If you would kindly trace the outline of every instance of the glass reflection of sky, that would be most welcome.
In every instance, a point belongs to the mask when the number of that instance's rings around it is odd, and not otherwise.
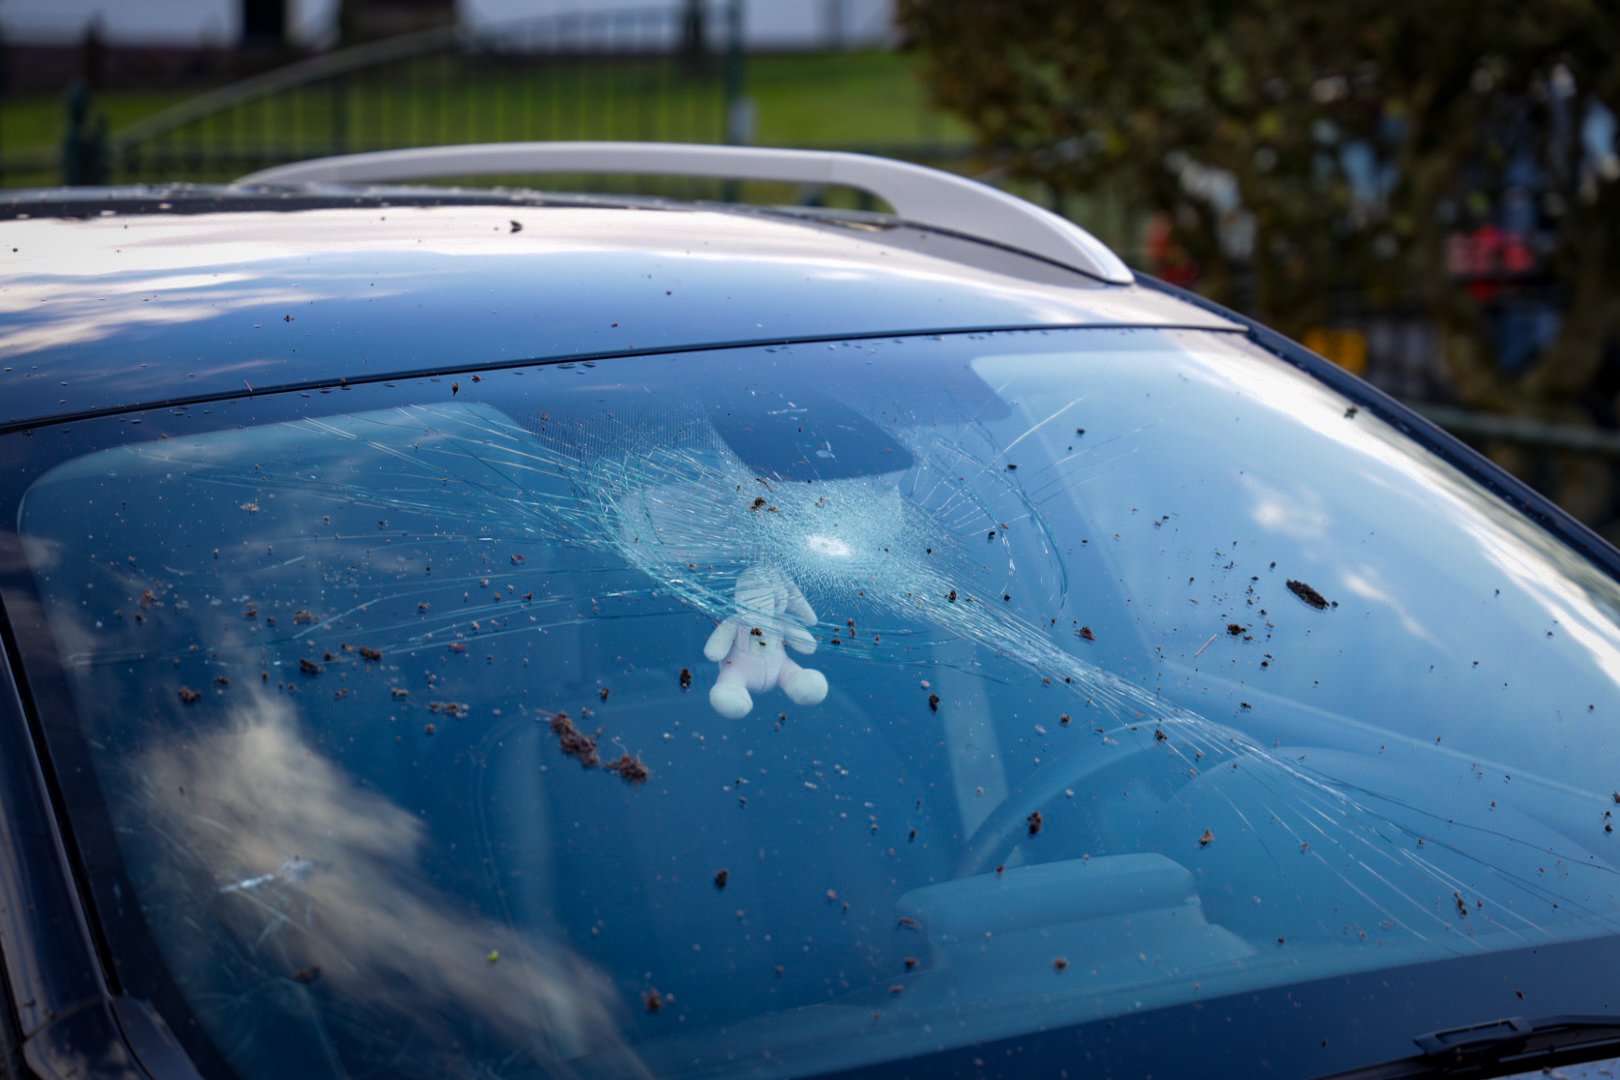
[[[777,337],[1008,325],[1140,322],[1225,326],[1225,321],[1157,293],[1088,287],[1090,280],[1030,260],[1019,277],[952,258],[952,250],[980,246],[934,235],[931,248],[886,234],[718,212],[510,206],[382,207],[271,213],[222,211],[205,215],[119,214],[82,221],[40,219],[0,222],[0,345],[9,370],[0,374],[1,420],[104,405],[113,383],[116,403],[175,395],[174,356],[187,360],[184,393],[210,393],[310,379],[333,379],[465,363]]]
[[[21,530],[143,904],[201,1011],[248,1061],[255,1014],[347,1044],[355,1062],[395,1052],[384,1029],[421,1003],[423,1044],[477,1012],[480,1053],[625,1070],[624,1041],[658,1071],[790,1053],[817,1064],[1040,1027],[1157,1004],[1360,968],[1549,941],[1620,928],[1601,814],[1612,792],[1617,589],[1611,580],[1440,462],[1290,367],[1225,334],[1093,331],[813,345],[490,373],[456,391],[431,379],[247,402],[229,419],[170,415],[163,438],[96,447],[115,421],[82,424],[21,506]],[[820,615],[814,664],[832,686],[825,704],[801,708],[776,697],[740,724],[709,709],[702,641],[733,609],[737,576],[762,563],[791,576]],[[1099,914],[1064,924],[989,890],[1044,874]],[[551,724],[565,710],[606,758],[634,754],[651,776],[637,785],[564,754]],[[1027,974],[1059,950],[1087,957],[1088,977],[1028,999]],[[1111,893],[1099,866],[1160,881],[1175,913],[1141,910],[1142,892]],[[643,1003],[652,987],[677,994],[682,1036]],[[310,990],[290,986],[326,957],[355,966]],[[1332,602],[1318,611],[1287,587],[1304,581]],[[431,1052],[393,1065],[432,1075]],[[414,960],[445,971],[418,986]]]
[[[1277,360],[1258,359],[1241,343],[1212,338],[1196,352],[1156,362],[1137,357],[1099,364],[1091,394],[1108,400],[1110,425],[1147,433],[1129,441],[1130,458],[1072,493],[1103,534],[1166,514],[1151,546],[1102,543],[1098,549],[1130,590],[1137,614],[1155,613],[1135,628],[1145,645],[1162,647],[1170,663],[1393,727],[1491,760],[1508,751],[1516,765],[1599,787],[1615,750],[1614,691],[1620,680],[1620,592],[1613,581],[1509,507],[1366,412],[1349,415],[1339,395]],[[1044,369],[1027,358],[981,358],[974,367],[1035,417],[1072,383],[1063,358],[1055,354]],[[1188,605],[1214,606],[1222,618],[1200,620],[1212,629],[1226,617],[1271,631],[1267,666],[1221,637],[1206,652]],[[1340,605],[1328,613],[1313,612],[1281,588],[1287,578],[1305,581]],[[1524,741],[1525,727],[1539,729],[1542,738]],[[1560,673],[1549,681],[1542,658]],[[1573,745],[1590,750],[1571,761]]]

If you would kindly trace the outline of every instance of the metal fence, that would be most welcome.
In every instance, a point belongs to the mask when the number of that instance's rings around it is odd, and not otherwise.
[[[221,181],[277,163],[348,152],[450,143],[575,138],[710,142],[744,141],[750,119],[744,103],[741,1],[730,0],[723,6],[676,6],[568,14],[476,30],[453,25],[329,53],[212,91],[106,136],[91,129],[89,116],[77,117],[64,146],[64,178],[80,182]]]

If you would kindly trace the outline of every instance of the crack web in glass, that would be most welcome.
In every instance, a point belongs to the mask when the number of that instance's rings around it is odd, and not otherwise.
[[[1056,589],[1049,610],[1060,611],[1070,586],[1037,501],[996,462],[1000,447],[968,419],[958,429],[913,427],[871,416],[913,459],[907,471],[805,483],[760,477],[729,448],[702,411],[665,405],[652,426],[627,413],[518,423],[490,407],[452,403],[281,424],[286,440],[254,457],[209,452],[209,436],[131,447],[127,453],[200,482],[236,489],[249,501],[282,495],[301,513],[317,502],[370,509],[386,534],[387,514],[420,513],[439,523],[432,537],[402,536],[415,542],[543,544],[601,553],[603,568],[622,561],[645,576],[641,589],[597,595],[590,616],[536,591],[529,624],[510,619],[510,603],[481,602],[379,626],[366,610],[421,593],[416,585],[327,616],[297,634],[350,623],[393,654],[443,647],[446,637],[470,625],[484,638],[610,616],[612,603],[660,598],[717,622],[737,614],[731,588],[748,566],[769,565],[789,575],[823,617],[813,633],[823,647],[835,636],[842,656],[922,667],[940,664],[918,646],[962,638],[1072,690],[1108,754],[1162,754],[1171,789],[1213,769],[1243,770],[1244,801],[1218,794],[1270,862],[1309,850],[1394,931],[1454,951],[1471,951],[1476,926],[1528,943],[1560,936],[1533,914],[1562,906],[1560,916],[1617,929],[1610,910],[1501,861],[1489,847],[1432,839],[1438,821],[1426,812],[1333,782],[1260,746],[1231,725],[1210,721],[1057,646],[1052,628],[1001,599],[1033,575]],[[960,870],[982,873],[1024,826],[1025,813],[1061,796],[1074,777],[1061,756],[1023,779],[970,842]],[[1130,450],[1127,445],[1063,458],[1027,479],[1038,494],[1072,487]],[[1041,565],[1020,565],[1005,537],[1008,528],[1035,532]],[[476,573],[434,580],[434,588],[459,590],[474,583]],[[1478,901],[1474,923],[1456,915],[1464,892]],[[1541,846],[1530,851],[1578,865],[1581,855]],[[1605,867],[1586,866],[1595,895],[1610,880]],[[243,474],[243,460],[278,460],[272,471]],[[275,549],[300,551],[299,537],[279,537]],[[311,540],[298,560],[341,537]],[[514,562],[501,580],[535,574]],[[119,659],[100,652],[82,663]]]

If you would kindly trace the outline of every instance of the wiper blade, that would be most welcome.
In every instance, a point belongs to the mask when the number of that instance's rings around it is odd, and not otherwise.
[[[1480,1077],[1495,1076],[1555,1064],[1567,1064],[1620,1055],[1620,1016],[1597,1014],[1567,1014],[1535,1018],[1509,1017],[1468,1026],[1425,1033],[1414,1038],[1420,1054],[1336,1075],[1334,1080],[1399,1080],[1410,1077]]]

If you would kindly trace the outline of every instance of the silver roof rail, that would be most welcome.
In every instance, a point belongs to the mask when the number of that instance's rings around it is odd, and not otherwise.
[[[343,155],[272,167],[239,178],[238,184],[303,183],[389,183],[449,177],[546,173],[592,173],[670,175],[846,186],[883,198],[906,221],[980,238],[1040,256],[1109,283],[1131,284],[1135,277],[1114,252],[1082,228],[1053,213],[987,185],[946,172],[885,158],[847,152],[668,143],[604,142],[531,142],[456,145]]]

